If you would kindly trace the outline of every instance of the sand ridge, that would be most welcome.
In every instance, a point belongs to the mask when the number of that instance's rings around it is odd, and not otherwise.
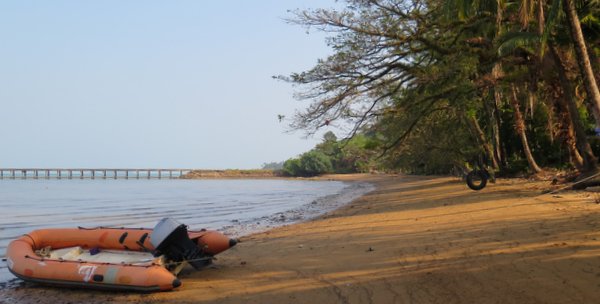
[[[549,183],[518,180],[501,180],[476,193],[455,178],[439,177],[353,175],[327,177],[350,180],[368,180],[377,186],[376,190],[327,215],[311,221],[278,228],[243,238],[239,245],[219,256],[214,268],[182,275],[183,287],[173,292],[146,294],[114,293],[60,289],[28,285],[0,291],[0,302],[11,303],[123,302],[156,303],[596,303],[600,297],[600,210],[596,193],[574,192],[540,195],[540,191]]]

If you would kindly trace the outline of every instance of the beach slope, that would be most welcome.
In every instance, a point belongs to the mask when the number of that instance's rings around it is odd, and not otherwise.
[[[30,285],[0,290],[0,302],[11,303],[114,302],[173,303],[594,303],[600,298],[600,216],[599,196],[594,193],[580,192],[540,195],[545,183],[534,183],[521,180],[501,180],[476,193],[454,177],[434,177],[351,175],[332,177],[339,179],[366,180],[375,184],[377,189],[336,211],[312,221],[278,228],[242,238],[241,243],[218,257],[214,268],[181,276],[184,286],[173,292],[146,294],[112,293],[57,289]]]

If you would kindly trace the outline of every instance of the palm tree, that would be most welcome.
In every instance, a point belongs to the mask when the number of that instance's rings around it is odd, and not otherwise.
[[[574,0],[563,0],[563,9],[565,13],[571,36],[573,42],[578,64],[588,98],[593,110],[593,114],[596,122],[596,132],[600,132],[600,93],[594,74],[587,49],[585,40],[581,29],[581,25],[577,13]]]
[[[511,88],[511,98],[509,98],[511,104],[513,108],[514,113],[515,125],[515,129],[521,141],[523,148],[530,170],[534,172],[534,173],[538,173],[543,171],[539,166],[535,160],[529,145],[526,133],[525,121],[521,112],[520,107],[519,99],[517,93],[516,85],[512,83]]]

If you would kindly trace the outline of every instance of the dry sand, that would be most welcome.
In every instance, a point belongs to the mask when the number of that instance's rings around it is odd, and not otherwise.
[[[369,180],[376,184],[377,189],[339,210],[313,221],[279,228],[243,238],[239,245],[219,256],[214,268],[182,276],[184,286],[175,291],[149,294],[114,293],[48,288],[28,284],[16,289],[0,290],[0,302],[15,303],[142,302],[161,303],[600,303],[600,214],[599,195],[587,192],[572,192],[555,195],[540,195],[541,190],[549,183],[532,183],[521,180],[502,180],[478,192],[471,191],[457,179],[445,177],[377,176],[336,176],[335,178]]]

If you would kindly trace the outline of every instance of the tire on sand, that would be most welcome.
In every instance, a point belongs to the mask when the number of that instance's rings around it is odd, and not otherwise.
[[[466,181],[469,188],[477,191],[482,189],[486,187],[488,178],[487,175],[483,171],[479,170],[473,170],[467,174]]]

